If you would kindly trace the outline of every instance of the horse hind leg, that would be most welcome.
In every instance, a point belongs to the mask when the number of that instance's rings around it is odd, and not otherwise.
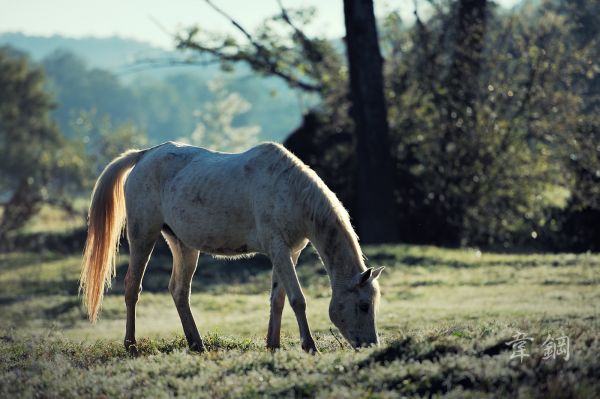
[[[132,355],[137,355],[137,349],[135,335],[136,309],[137,304],[141,290],[142,281],[148,262],[156,241],[158,234],[150,234],[146,236],[141,236],[132,232],[129,223],[127,230],[130,251],[129,264],[125,280],[125,301],[127,310],[126,325],[126,330],[124,342],[125,347]]]
[[[191,282],[197,266],[199,251],[186,246],[169,230],[163,230],[163,234],[171,250],[173,258],[173,266],[171,278],[169,284],[169,290],[172,296],[181,321],[185,336],[189,346],[192,351],[203,352],[205,349],[203,341],[199,333],[190,307]]]

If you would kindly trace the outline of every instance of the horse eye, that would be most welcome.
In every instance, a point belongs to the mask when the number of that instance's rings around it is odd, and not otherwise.
[[[368,312],[369,310],[369,304],[365,303],[363,303],[359,305],[359,309],[364,312]]]

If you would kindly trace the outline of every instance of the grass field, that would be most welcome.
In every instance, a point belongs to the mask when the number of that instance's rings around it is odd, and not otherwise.
[[[336,339],[340,337],[326,316],[330,291],[326,274],[312,250],[302,256],[298,270],[308,301],[308,315],[321,354],[311,357],[300,350],[297,325],[288,305],[284,312],[282,350],[272,353],[263,348],[268,318],[269,263],[263,258],[225,263],[203,256],[193,285],[192,308],[210,351],[201,355],[188,353],[176,311],[166,290],[171,264],[168,256],[155,256],[148,269],[138,310],[138,337],[142,356],[130,358],[122,348],[125,308],[122,296],[126,257],[121,257],[116,281],[106,298],[98,324],[89,325],[76,297],[80,256],[22,253],[0,254],[0,397],[7,397],[241,397],[437,397],[598,397],[600,393],[600,255],[511,255],[411,246],[365,247],[371,265],[387,265],[381,279],[382,299],[378,321],[383,346],[354,352]],[[544,359],[543,342],[548,338],[569,337],[569,359],[559,353],[556,358]],[[528,357],[510,359],[514,349],[507,344],[518,331],[535,340],[526,346]]]

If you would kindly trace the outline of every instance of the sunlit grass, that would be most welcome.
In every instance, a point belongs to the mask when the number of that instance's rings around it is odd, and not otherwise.
[[[384,348],[353,352],[340,341],[328,318],[329,282],[314,254],[307,253],[298,269],[308,301],[308,317],[322,355],[314,357],[301,353],[295,317],[287,304],[284,310],[282,351],[273,355],[263,347],[268,319],[270,272],[262,266],[243,280],[215,275],[217,269],[229,266],[205,257],[201,260],[191,300],[197,323],[210,351],[202,356],[188,353],[177,312],[167,291],[170,267],[168,258],[154,258],[145,278],[152,291],[143,291],[138,308],[137,333],[142,357],[131,359],[122,348],[126,314],[120,279],[106,296],[98,324],[90,325],[76,295],[80,257],[48,254],[13,253],[0,255],[0,318],[3,323],[0,334],[1,377],[0,396],[73,397],[77,396],[142,397],[186,396],[193,397],[319,396],[328,397],[397,397],[400,392],[408,397],[445,393],[455,397],[514,396],[588,396],[599,387],[591,372],[598,368],[600,297],[600,256],[591,254],[573,255],[503,254],[403,245],[367,247],[368,264],[388,266],[381,278],[382,298],[378,324]],[[568,335],[573,343],[571,360],[544,361],[539,346],[546,336]],[[536,339],[531,356],[523,365],[510,360],[510,349],[503,344],[517,331],[524,331]],[[119,264],[126,263],[126,256],[120,256]],[[575,378],[579,385],[567,383]]]

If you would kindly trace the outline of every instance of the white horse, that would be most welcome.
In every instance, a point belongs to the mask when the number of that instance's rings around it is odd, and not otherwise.
[[[366,269],[358,241],[350,223],[348,214],[337,198],[311,169],[283,147],[274,143],[264,143],[238,154],[214,152],[201,148],[169,142],[143,151],[130,150],[112,161],[104,170],[95,185],[90,206],[88,235],[84,255],[80,285],[91,322],[95,322],[100,308],[105,285],[110,285],[114,270],[119,238],[126,220],[130,254],[129,265],[125,281],[125,299],[127,310],[125,348],[135,352],[135,327],[136,307],[146,266],[156,241],[162,233],[172,251],[173,267],[169,287],[181,320],[187,341],[192,350],[203,351],[204,345],[194,321],[189,302],[192,277],[196,269],[199,252],[228,257],[245,256],[260,252],[269,256],[273,264],[270,318],[267,337],[267,348],[279,348],[281,319],[286,292],[298,322],[303,350],[311,352],[317,351],[306,317],[306,301],[294,269],[299,255],[310,240],[320,255],[330,278],[332,294],[329,310],[330,318],[353,347],[379,343],[375,321],[380,295],[377,279],[384,267]]]

